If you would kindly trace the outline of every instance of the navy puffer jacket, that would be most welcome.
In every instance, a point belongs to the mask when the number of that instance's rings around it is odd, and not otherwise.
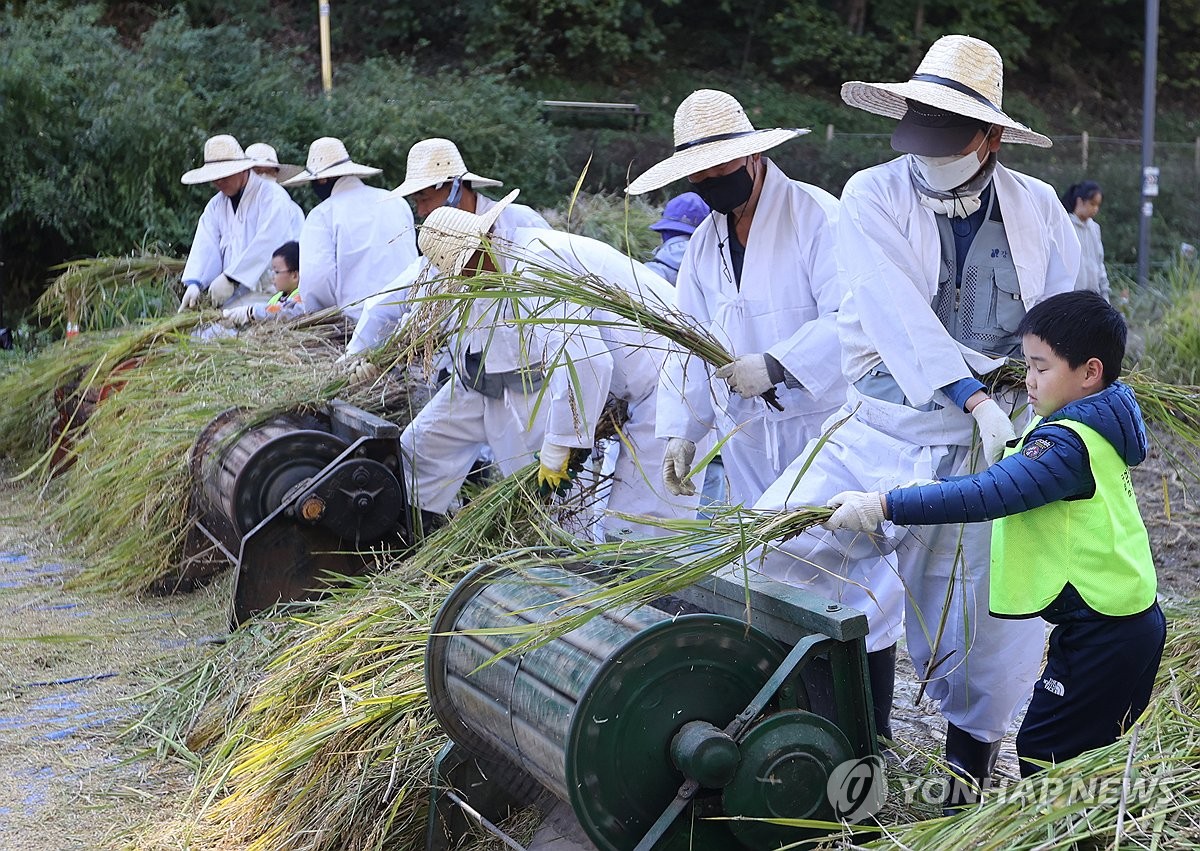
[[[1046,418],[1026,437],[1024,450],[1004,458],[977,475],[952,478],[932,484],[893,490],[887,494],[888,515],[897,525],[916,525],[986,521],[1028,510],[1062,499],[1087,498],[1094,494],[1095,486],[1085,444],[1071,429],[1054,423],[1064,418],[1090,425],[1111,443],[1129,466],[1135,466],[1145,460],[1148,444],[1142,414],[1130,387],[1117,381],[1104,390],[1071,403]]]

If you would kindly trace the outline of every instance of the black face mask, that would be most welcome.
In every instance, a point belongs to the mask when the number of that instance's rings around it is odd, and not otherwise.
[[[708,178],[692,185],[692,189],[715,211],[725,214],[730,213],[747,202],[753,192],[754,181],[746,167],[743,166],[730,174]]]
[[[314,192],[320,201],[327,200],[331,195],[336,179],[321,181],[313,181],[311,184]]]

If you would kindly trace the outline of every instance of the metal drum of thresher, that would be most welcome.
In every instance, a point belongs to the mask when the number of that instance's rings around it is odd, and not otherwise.
[[[279,506],[292,490],[315,475],[346,450],[348,443],[324,428],[318,418],[293,414],[280,415],[259,424],[251,423],[248,412],[231,408],[210,421],[199,434],[192,448],[189,462],[197,505],[202,521],[228,551],[231,558],[236,559],[241,539]]]
[[[402,472],[398,425],[335,399],[323,414],[296,412],[278,415],[260,423],[238,408],[222,412],[201,430],[188,459],[193,482],[192,507],[198,519],[185,544],[184,581],[202,581],[219,569],[218,560],[233,564],[236,570],[230,622],[236,626],[257,612],[281,602],[309,601],[318,598],[336,577],[355,576],[371,570],[376,563],[371,546],[404,547],[412,544]]]
[[[801,835],[753,822],[731,822],[724,816],[833,819],[827,804],[826,781],[836,765],[857,755],[836,723],[779,699],[788,647],[736,617],[705,613],[672,616],[652,608],[620,608],[595,614],[576,604],[597,586],[582,576],[557,567],[527,567],[516,573],[483,565],[463,580],[451,593],[432,625],[426,661],[427,689],[435,715],[453,743],[498,766],[513,765],[572,808],[584,831],[601,851],[641,848],[721,850],[779,847]],[[569,632],[534,649],[514,648],[539,623],[583,612],[591,615]],[[690,817],[667,816],[674,802],[680,802],[675,815],[690,807]]]

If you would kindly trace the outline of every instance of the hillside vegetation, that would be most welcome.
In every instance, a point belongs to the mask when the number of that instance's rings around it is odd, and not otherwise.
[[[529,204],[560,208],[586,167],[585,190],[621,192],[628,177],[670,152],[673,107],[695,87],[719,87],[737,94],[758,126],[812,126],[814,134],[771,153],[790,174],[837,192],[851,172],[892,156],[886,140],[890,122],[842,106],[836,89],[846,79],[903,79],[933,39],[947,32],[965,32],[991,40],[1007,58],[1007,111],[1057,140],[1052,151],[1005,149],[1003,160],[1063,188],[1085,176],[1101,181],[1107,193],[1101,218],[1111,262],[1135,262],[1140,156],[1138,146],[1142,3],[1127,0],[1055,3],[922,0],[914,4],[852,0],[728,0],[707,4],[621,0],[468,0],[457,4],[332,3],[335,87],[329,98],[320,93],[316,3],[251,0],[78,4],[10,1],[0,11],[0,163],[7,185],[0,211],[5,306],[21,309],[45,286],[48,267],[63,260],[151,247],[182,256],[210,188],[181,186],[178,175],[199,162],[204,138],[220,132],[275,145],[284,161],[303,162],[309,141],[324,134],[343,137],[357,160],[383,168],[382,185],[399,184],[410,144],[436,134],[456,139],[473,169],[521,187]],[[1163,8],[1158,162],[1164,173],[1154,226],[1155,259],[1164,259],[1182,241],[1195,241],[1200,198],[1196,68],[1200,65],[1200,1],[1186,0]],[[637,102],[649,115],[644,126],[549,122],[537,105],[544,98]],[[1080,134],[1090,134],[1086,173]]]

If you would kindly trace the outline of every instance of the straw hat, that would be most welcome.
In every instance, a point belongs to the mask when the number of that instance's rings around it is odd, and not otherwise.
[[[201,167],[187,171],[181,176],[181,183],[189,185],[206,183],[234,175],[251,168],[256,163],[248,157],[235,137],[228,135],[218,135],[208,139],[204,146],[204,163]]]
[[[431,212],[419,229],[418,244],[423,255],[427,257],[430,263],[443,274],[459,275],[470,256],[481,247],[483,239],[491,230],[500,214],[519,194],[520,189],[514,189],[483,214],[479,215],[451,207],[440,207]]]
[[[276,173],[276,180],[280,182],[288,180],[303,171],[304,167],[292,164],[280,164],[276,150],[271,146],[262,142],[252,144],[245,149],[246,156],[253,160],[256,167],[266,167],[274,169]]]
[[[504,184],[500,181],[476,175],[468,171],[460,152],[452,141],[440,138],[432,138],[418,142],[410,148],[404,182],[394,189],[393,193],[402,196],[411,195],[419,191],[458,178],[475,186],[489,186],[498,187]]]
[[[322,137],[311,143],[309,150],[305,169],[294,177],[282,182],[282,185],[294,186],[320,179],[347,176],[370,176],[382,173],[380,169],[356,163],[352,161],[343,142],[339,139],[331,137]]]
[[[930,48],[913,76],[907,82],[887,83],[847,82],[841,88],[842,99],[850,106],[887,117],[903,119],[909,109],[908,100],[989,124],[1003,127],[1002,141],[1050,148],[1051,140],[1009,117],[1002,110],[1003,82],[1003,64],[1000,55],[991,45],[978,39],[959,35],[948,35],[937,40]]]
[[[684,177],[733,160],[770,149],[810,130],[782,128],[755,130],[739,102],[729,94],[714,90],[703,89],[694,92],[681,103],[674,116],[675,154],[652,167],[632,182],[626,189],[627,194],[637,195],[659,188]]]

